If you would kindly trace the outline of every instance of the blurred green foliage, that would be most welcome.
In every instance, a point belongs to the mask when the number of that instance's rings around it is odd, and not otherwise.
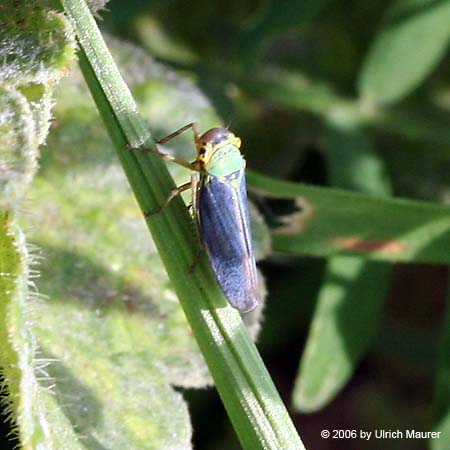
[[[450,194],[450,57],[450,0],[399,0],[389,3],[371,0],[349,4],[320,0],[257,0],[235,1],[129,0],[125,3],[113,0],[99,14],[103,30],[143,47],[158,60],[189,77],[203,92],[225,124],[242,136],[248,166],[274,177],[363,191],[377,195],[390,195],[448,203]],[[299,424],[307,448],[330,449],[315,429],[333,428],[441,430],[444,436],[429,443],[433,450],[447,450],[450,446],[450,368],[449,313],[443,318],[447,274],[442,268],[396,268],[393,287],[390,283],[391,267],[379,264],[370,265],[353,257],[333,257],[324,268],[322,262],[274,254],[264,267],[270,296],[261,343],[287,400],[292,392],[302,341],[306,339],[307,349],[299,374],[309,384],[297,385],[295,407],[308,412],[330,403],[356,370],[356,376],[343,395],[321,414],[300,417]],[[189,86],[168,72],[162,81],[155,78],[145,83],[148,73],[129,55],[137,85],[134,94],[143,101],[142,110],[157,138],[189,121],[193,110],[210,126],[210,103],[202,104]],[[34,191],[50,201],[47,207],[60,207],[66,217],[71,216],[70,202],[58,198],[58,189],[65,185],[65,192],[79,191],[69,176],[62,180],[58,171],[67,166],[66,157],[51,149],[59,138],[64,146],[64,127],[74,128],[68,135],[80,137],[86,128],[93,149],[106,143],[93,132],[93,121],[85,119],[85,106],[75,90],[70,92],[76,114],[53,132]],[[37,80],[35,76],[54,72],[39,71],[41,58],[37,52],[35,59],[18,58],[24,65],[23,72],[34,80],[11,78],[7,59],[2,59],[2,96],[17,103],[38,123],[29,173],[34,172],[37,144],[45,139],[51,104],[48,78]],[[237,448],[222,415],[208,411],[213,393],[203,393],[192,408],[197,448]],[[66,272],[81,271],[84,266],[52,247],[51,237],[44,226],[34,234]],[[84,224],[105,226],[105,218],[94,214],[104,196],[101,191],[93,199],[85,192],[89,217]],[[379,449],[377,440],[367,441],[335,441],[333,449]],[[258,203],[269,222],[275,222],[284,205],[258,198]],[[75,153],[69,163],[80,170],[74,177],[80,184],[100,178],[87,172]],[[69,48],[55,45],[51,67],[58,69],[71,57]],[[423,449],[424,441],[390,440],[389,449]],[[49,290],[60,287],[52,278],[55,270],[46,263],[42,287]],[[46,321],[57,320],[58,298],[53,298]],[[128,276],[134,281],[143,274],[132,263]],[[115,243],[118,235],[111,229],[100,238]],[[96,153],[85,148],[91,172]],[[34,219],[52,220],[44,208]],[[82,234],[84,244],[102,232]],[[62,102],[57,114],[64,116],[69,109]],[[100,164],[110,164],[111,155],[106,152]],[[117,292],[127,289],[128,283],[119,281]],[[430,400],[436,378],[434,412]],[[358,364],[370,349],[369,357],[358,370]],[[43,48],[53,42],[46,33]],[[104,183],[115,182],[115,170]],[[54,366],[52,377],[65,367]],[[58,15],[58,27],[67,33]],[[73,420],[83,418],[76,410]],[[389,302],[381,314],[390,289]],[[167,395],[179,398],[168,388]],[[210,430],[220,429],[220,437]],[[119,198],[119,209],[126,203]],[[391,209],[387,221],[396,213]]]

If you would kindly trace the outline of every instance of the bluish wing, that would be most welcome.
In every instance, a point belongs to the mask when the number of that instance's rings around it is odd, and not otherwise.
[[[218,281],[231,304],[243,312],[251,311],[260,303],[256,268],[252,246],[245,180],[245,170],[241,170],[225,177],[205,177],[202,181],[199,193],[198,207],[200,234],[207,251],[210,261]]]

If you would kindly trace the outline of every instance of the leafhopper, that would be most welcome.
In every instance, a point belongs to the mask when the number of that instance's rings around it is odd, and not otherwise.
[[[172,191],[158,212],[162,211],[175,196],[188,189],[192,189],[192,205],[200,239],[205,249],[218,282],[231,305],[244,313],[253,310],[260,302],[257,273],[252,243],[245,176],[246,161],[240,151],[241,139],[225,128],[213,128],[200,135],[197,123],[190,123],[157,142],[157,144],[164,144],[187,130],[192,129],[197,153],[196,159],[192,162],[185,161],[157,150],[144,149],[157,154],[166,159],[195,171],[190,182],[183,184]]]

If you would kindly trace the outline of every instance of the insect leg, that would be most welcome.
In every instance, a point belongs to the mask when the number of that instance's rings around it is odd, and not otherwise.
[[[191,188],[191,182],[187,182],[187,183],[173,189],[169,194],[165,201],[161,207],[154,211],[148,212],[144,212],[144,215],[147,217],[157,214],[163,211],[175,197],[179,195],[186,190]]]
[[[166,160],[173,162],[187,168],[191,170],[198,170],[196,162],[191,163],[182,159],[177,158],[169,153],[160,152],[159,150],[155,149],[140,147],[134,147],[127,145],[126,149],[130,151],[138,151],[146,153],[152,153],[157,155],[161,157]]]
[[[198,138],[199,138],[200,134],[198,126],[196,122],[192,122],[184,126],[167,136],[161,139],[156,141],[156,143],[162,145],[168,142],[182,133],[191,128],[194,134],[195,141],[197,142]]]
[[[156,149],[137,147],[133,147],[128,145],[126,148],[131,151],[139,151],[156,154],[165,159],[171,161],[189,169],[193,170],[198,171],[199,169],[198,161],[190,162],[177,158],[170,154],[162,152]],[[155,141],[157,144],[162,145],[168,142],[184,132],[191,128],[194,134],[195,143],[197,144],[200,134],[198,126],[196,122],[191,122],[167,136],[159,140]]]
[[[191,274],[194,272],[202,254],[205,250],[199,231],[199,219],[198,208],[199,198],[201,186],[201,177],[199,173],[195,173],[191,175],[192,197],[192,207],[195,219],[197,226],[199,242],[199,247],[197,251],[194,259],[189,268],[188,273]]]

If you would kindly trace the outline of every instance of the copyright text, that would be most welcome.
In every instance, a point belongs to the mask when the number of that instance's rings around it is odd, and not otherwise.
[[[327,438],[338,439],[361,439],[365,440],[376,439],[439,439],[442,432],[440,431],[432,431],[402,430],[374,430],[370,431],[353,429],[343,430],[338,429],[328,430],[323,429],[320,434],[322,438],[329,439]]]

